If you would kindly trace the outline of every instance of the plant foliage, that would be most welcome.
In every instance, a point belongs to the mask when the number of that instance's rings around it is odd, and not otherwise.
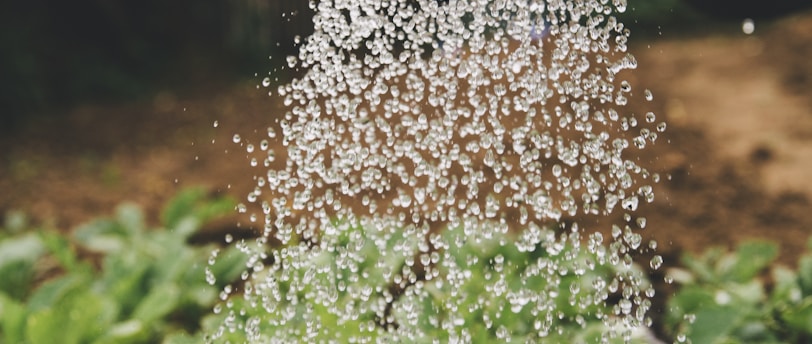
[[[147,230],[142,212],[134,205],[126,204],[119,206],[113,218],[95,220],[79,228],[69,237],[51,230],[13,234],[0,242],[0,328],[0,343],[145,343],[158,341],[170,333],[196,332],[200,315],[208,313],[216,301],[223,284],[213,285],[206,281],[207,274],[221,282],[236,280],[245,265],[245,259],[233,249],[227,249],[215,263],[206,264],[214,246],[190,246],[186,241],[203,223],[232,210],[234,202],[226,198],[208,199],[202,190],[192,189],[179,194],[167,207],[163,217],[163,228]],[[62,272],[40,283],[36,281],[38,266],[56,261]],[[99,269],[86,257],[95,255],[102,256]]]
[[[669,311],[666,315],[666,325],[678,341],[689,341],[693,343],[798,343],[812,341],[812,253],[807,253],[800,258],[797,272],[773,263],[778,253],[777,245],[768,242],[753,241],[740,244],[734,252],[725,252],[719,248],[710,249],[698,257],[686,254],[683,259],[684,269],[672,269],[671,273],[683,286],[669,301]],[[808,247],[812,251],[812,239]]]
[[[340,223],[320,234],[321,245],[309,248],[297,243],[281,250],[316,250],[314,254],[294,254],[290,261],[275,259],[247,280],[244,293],[234,296],[215,314],[204,320],[203,331],[211,335],[207,339],[220,343],[315,342],[334,340],[338,342],[396,342],[405,340],[411,342],[471,342],[475,343],[514,342],[623,343],[624,339],[642,343],[648,342],[636,334],[620,332],[607,336],[607,327],[621,310],[617,305],[606,305],[605,289],[598,287],[613,282],[613,267],[599,264],[595,255],[575,248],[576,244],[564,235],[559,241],[554,231],[540,231],[536,234],[549,239],[535,247],[519,247],[512,236],[495,230],[452,228],[430,236],[429,242],[458,244],[429,250],[421,236],[393,227],[378,227]],[[555,279],[545,279],[539,270],[556,269]],[[638,275],[639,270],[619,272],[628,279]],[[252,283],[266,283],[274,286],[258,291]],[[184,343],[191,338],[178,338],[177,343]],[[278,258],[280,254],[271,252],[266,256]]]

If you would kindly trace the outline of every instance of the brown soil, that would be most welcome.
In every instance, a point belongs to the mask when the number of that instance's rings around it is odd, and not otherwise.
[[[790,265],[805,248],[812,226],[812,184],[806,180],[812,173],[812,13],[763,24],[752,36],[736,30],[672,39],[657,39],[638,43],[632,48],[640,67],[634,73],[636,80],[654,92],[655,100],[644,105],[669,123],[668,131],[646,156],[656,162],[656,169],[671,176],[659,185],[656,201],[640,210],[648,219],[647,234],[659,242],[659,252],[673,260],[682,251],[698,252],[712,245],[732,246],[743,239],[761,238],[776,241],[781,245],[781,261]],[[183,187],[201,185],[241,200],[253,189],[256,170],[249,168],[245,148],[231,142],[235,132],[257,141],[283,112],[282,105],[266,94],[269,89],[251,85],[181,97],[162,92],[151,102],[124,105],[79,107],[53,121],[39,120],[0,140],[0,214],[16,208],[66,231],[96,216],[110,214],[121,201],[133,201],[143,206],[154,224],[165,201]]]

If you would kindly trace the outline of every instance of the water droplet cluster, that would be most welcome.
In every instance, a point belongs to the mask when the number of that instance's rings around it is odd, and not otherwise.
[[[638,65],[626,46],[630,32],[614,15],[625,10],[626,0],[565,1],[561,0],[412,0],[337,0],[312,2],[314,34],[301,41],[300,54],[286,58],[290,68],[303,70],[305,75],[277,89],[287,111],[257,148],[236,134],[233,141],[246,147],[252,167],[264,160],[265,171],[246,200],[262,208],[262,215],[251,214],[251,219],[262,224],[262,233],[255,243],[236,242],[250,257],[242,295],[247,307],[262,309],[270,320],[238,319],[246,311],[233,308],[219,334],[242,329],[256,340],[300,338],[306,342],[327,338],[368,343],[377,339],[412,342],[436,336],[423,330],[434,327],[450,340],[472,341],[474,321],[499,340],[546,337],[556,333],[559,322],[585,323],[586,318],[601,319],[621,337],[633,327],[649,325],[646,315],[654,289],[643,283],[631,255],[646,248],[639,230],[646,227],[645,218],[629,219],[624,227],[614,225],[606,242],[600,231],[588,231],[571,220],[580,216],[606,216],[621,208],[628,214],[655,198],[652,185],[658,179],[635,161],[635,152],[655,142],[666,126],[651,112],[641,116],[625,113],[624,107],[636,92],[622,74]],[[361,337],[342,338],[340,328],[353,325]],[[510,314],[519,314],[526,327],[517,333]],[[267,140],[281,140],[284,152],[274,152]],[[594,270],[611,269],[613,278],[595,277]],[[658,255],[649,264],[655,270],[663,263]],[[654,99],[650,90],[640,90],[647,101]],[[620,301],[606,304],[612,294]],[[251,208],[240,204],[240,213]]]

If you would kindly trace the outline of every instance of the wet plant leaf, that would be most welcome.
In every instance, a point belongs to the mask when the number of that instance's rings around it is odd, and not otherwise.
[[[739,309],[734,307],[722,306],[710,306],[698,309],[695,313],[696,319],[689,333],[689,338],[695,343],[706,343],[711,344],[728,342],[737,322],[740,321],[742,316]]]

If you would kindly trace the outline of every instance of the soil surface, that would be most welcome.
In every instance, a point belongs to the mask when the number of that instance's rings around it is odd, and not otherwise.
[[[647,154],[656,161],[656,169],[671,177],[659,184],[655,202],[638,211],[649,219],[645,233],[659,242],[659,250],[672,264],[682,251],[699,252],[712,245],[731,247],[742,240],[760,238],[776,241],[781,245],[780,261],[792,266],[812,233],[812,184],[808,180],[812,173],[812,12],[758,25],[754,34],[748,36],[732,25],[730,30],[676,38],[660,38],[636,42],[632,49],[640,64],[633,78],[654,92],[654,101],[643,105],[668,122],[668,130]],[[89,105],[74,109],[54,120],[38,120],[0,139],[0,215],[14,209],[25,211],[38,222],[45,222],[67,231],[91,218],[112,213],[118,203],[130,200],[144,206],[152,223],[156,223],[162,204],[183,187],[200,185],[243,201],[255,185],[252,177],[262,172],[250,167],[245,147],[231,142],[235,132],[256,144],[284,110],[276,97],[268,97],[268,89],[253,84],[182,96],[162,92],[150,102],[121,105]],[[224,222],[215,231],[232,229],[240,219]]]

